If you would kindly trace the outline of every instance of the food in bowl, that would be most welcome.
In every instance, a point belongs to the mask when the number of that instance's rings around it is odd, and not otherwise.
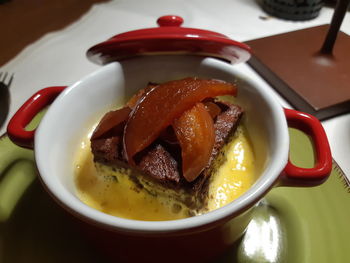
[[[243,109],[231,101],[238,91],[235,85],[223,81],[192,78],[186,78],[159,84],[151,83],[137,93],[123,107],[106,113],[93,132],[90,141],[84,142],[78,159],[76,183],[80,198],[87,204],[106,213],[127,218],[143,220],[169,220],[193,216],[213,210],[229,203],[247,190],[255,180],[254,156],[245,127],[240,122],[243,115]],[[91,143],[91,151],[85,146]]]

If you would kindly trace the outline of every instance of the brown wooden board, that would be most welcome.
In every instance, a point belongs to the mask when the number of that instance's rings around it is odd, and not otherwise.
[[[314,115],[322,120],[342,114],[350,111],[350,36],[342,32],[338,33],[337,40],[334,47],[332,55],[325,55],[318,53],[321,47],[327,33],[329,25],[324,25],[245,42],[253,49],[253,56],[248,62],[259,74],[291,104],[296,108]]]

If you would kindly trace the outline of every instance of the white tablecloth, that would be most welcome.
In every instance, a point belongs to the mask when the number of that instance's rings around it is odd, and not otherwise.
[[[156,18],[166,14],[174,14],[182,16],[185,21],[183,26],[206,29],[219,32],[239,41],[244,41],[323,24],[329,23],[334,10],[330,8],[323,8],[318,18],[305,22],[297,22],[287,21],[275,18],[261,19],[261,16],[267,16],[255,0],[151,0],[145,1],[139,0],[117,0],[94,5],[85,15],[75,22],[62,30],[48,34],[26,48],[11,61],[2,67],[1,70],[16,74],[11,89],[11,104],[9,116],[12,116],[22,103],[36,91],[47,86],[72,84],[84,76],[96,70],[99,66],[93,64],[87,60],[85,53],[88,48],[116,34],[136,29],[156,26]],[[350,162],[346,159],[350,158],[350,113],[323,122],[330,142],[334,158],[350,179]],[[265,89],[272,89],[269,85],[246,64],[233,65],[261,83],[261,87]],[[350,34],[350,14],[345,17],[342,28],[345,33]],[[288,105],[276,92],[276,97],[284,106]],[[3,126],[0,133],[6,131]]]

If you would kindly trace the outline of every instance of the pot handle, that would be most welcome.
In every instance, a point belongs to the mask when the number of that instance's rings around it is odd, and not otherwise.
[[[27,100],[13,116],[9,122],[7,128],[7,132],[8,136],[13,142],[19,146],[26,148],[33,149],[34,147],[34,139],[35,129],[31,131],[26,130],[25,128],[40,111],[47,106],[52,103],[55,99],[67,86],[55,86],[42,89],[37,92]]]
[[[283,186],[315,186],[324,182],[330,174],[332,169],[332,159],[331,152],[327,137],[322,125],[319,120],[315,117],[306,113],[288,109],[284,109],[284,110],[289,127],[298,129],[310,136],[313,142],[316,160],[315,164],[313,168],[302,168],[296,166],[289,160],[282,174],[280,184]]]

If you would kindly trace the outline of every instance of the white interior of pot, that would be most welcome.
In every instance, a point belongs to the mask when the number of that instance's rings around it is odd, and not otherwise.
[[[189,228],[209,223],[239,211],[260,198],[272,185],[286,164],[288,156],[289,140],[285,117],[282,109],[271,94],[261,91],[256,84],[235,70],[234,66],[215,59],[186,56],[156,56],[131,59],[121,63],[113,63],[103,67],[99,70],[76,83],[61,94],[49,109],[36,132],[35,143],[35,153],[38,166],[43,182],[51,193],[70,210],[101,223],[119,229],[127,229],[131,231],[156,231],[163,232]],[[74,159],[82,138],[101,117],[106,111],[124,103],[137,90],[145,87],[149,81],[158,83],[191,76],[220,79],[238,84],[238,90],[237,103],[241,105],[245,111],[244,123],[248,131],[254,149],[256,161],[262,173],[256,183],[242,196],[227,206],[201,216],[178,220],[163,222],[152,222],[131,220],[114,217],[95,210],[82,203],[76,196],[74,181]]]

